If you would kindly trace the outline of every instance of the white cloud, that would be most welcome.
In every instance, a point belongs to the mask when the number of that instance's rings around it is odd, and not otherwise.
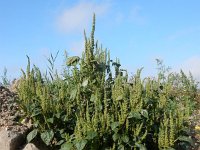
[[[191,57],[181,64],[179,68],[182,69],[187,75],[190,71],[191,72],[193,76],[196,80],[200,81],[200,56],[195,56]]]
[[[56,23],[57,27],[59,31],[68,33],[70,32],[79,31],[83,31],[83,29],[88,27],[88,26],[91,22],[92,16],[94,12],[97,16],[103,16],[101,15],[105,14],[108,9],[109,5],[109,3],[102,3],[84,2],[80,2],[72,7],[64,10],[57,16]]]

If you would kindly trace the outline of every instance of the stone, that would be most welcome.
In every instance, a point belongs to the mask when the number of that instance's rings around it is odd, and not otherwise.
[[[26,139],[25,141],[25,138],[22,133],[18,132],[10,131],[6,129],[8,128],[2,128],[0,131],[0,150],[17,150],[21,145],[25,143]]]
[[[22,149],[25,150],[39,150],[33,143],[29,143]]]

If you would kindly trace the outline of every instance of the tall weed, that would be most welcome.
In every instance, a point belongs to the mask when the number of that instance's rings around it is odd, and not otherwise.
[[[85,35],[85,49],[81,57],[76,56],[70,57],[66,56],[66,66],[61,77],[54,70],[53,63],[56,57],[51,56],[48,60],[50,64],[49,70],[49,74],[42,75],[40,69],[35,66],[31,67],[29,58],[26,72],[22,70],[23,75],[18,90],[19,100],[20,106],[25,113],[25,117],[31,118],[33,122],[33,130],[28,134],[27,139],[29,143],[35,138],[39,138],[43,140],[46,145],[53,149],[73,150],[94,149],[135,149],[133,150],[142,149],[174,149],[187,147],[192,144],[191,140],[186,132],[188,119],[191,114],[194,107],[194,101],[196,97],[197,85],[192,76],[187,77],[182,70],[180,73],[171,73],[163,66],[162,62],[158,61],[158,68],[159,72],[157,78],[148,78],[142,79],[141,76],[142,69],[139,69],[136,74],[129,79],[127,71],[122,69],[119,59],[115,61],[110,59],[110,52],[102,48],[94,38],[95,26],[95,14],[93,18],[92,32],[89,38]],[[111,71],[113,66],[114,72]]]

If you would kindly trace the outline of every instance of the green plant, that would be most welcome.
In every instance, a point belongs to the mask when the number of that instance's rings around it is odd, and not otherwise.
[[[7,76],[7,68],[4,68],[4,71],[2,77],[1,75],[2,81],[2,85],[6,87],[8,87],[11,83]]]
[[[85,31],[85,49],[81,57],[77,56],[69,57],[66,54],[66,66],[61,77],[55,70],[54,66],[55,58],[51,55],[48,60],[50,64],[49,70],[49,74],[42,75],[39,68],[34,65],[31,69],[29,56],[26,72],[22,70],[23,75],[18,89],[19,103],[26,116],[33,120],[33,130],[28,134],[27,139],[29,143],[35,138],[40,138],[52,149],[76,149],[80,150],[85,149],[129,149],[169,149],[177,148],[181,143],[190,141],[187,135],[183,132],[187,125],[187,121],[194,107],[194,100],[196,97],[196,82],[190,77],[188,78],[182,71],[178,74],[169,72],[161,62],[158,63],[159,71],[157,78],[149,78],[141,79],[141,73],[142,69],[139,69],[135,75],[128,80],[128,74],[126,70],[120,68],[121,66],[119,59],[115,61],[110,59],[110,52],[98,45],[98,42],[94,40],[95,24],[95,16],[94,14],[91,36],[87,37]],[[176,111],[181,108],[184,111]]]

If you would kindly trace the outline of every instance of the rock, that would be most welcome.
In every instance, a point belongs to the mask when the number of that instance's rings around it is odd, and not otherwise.
[[[25,138],[22,133],[18,132],[10,131],[5,128],[4,128],[0,130],[0,150],[16,150],[26,141]]]
[[[19,112],[19,108],[17,102],[16,103],[17,96],[15,93],[11,92],[8,88],[1,86],[0,87],[0,150],[17,150],[26,142],[26,138],[25,138],[29,128],[25,125],[22,125],[19,121],[19,119],[23,114]]]
[[[19,119],[22,114],[19,113],[19,109],[18,105],[16,101],[16,96],[18,96],[14,93],[10,91],[9,90],[9,89],[2,86],[0,86],[0,127],[11,126],[15,126],[13,125],[19,124]]]
[[[33,143],[29,143],[22,149],[25,150],[39,150]]]

